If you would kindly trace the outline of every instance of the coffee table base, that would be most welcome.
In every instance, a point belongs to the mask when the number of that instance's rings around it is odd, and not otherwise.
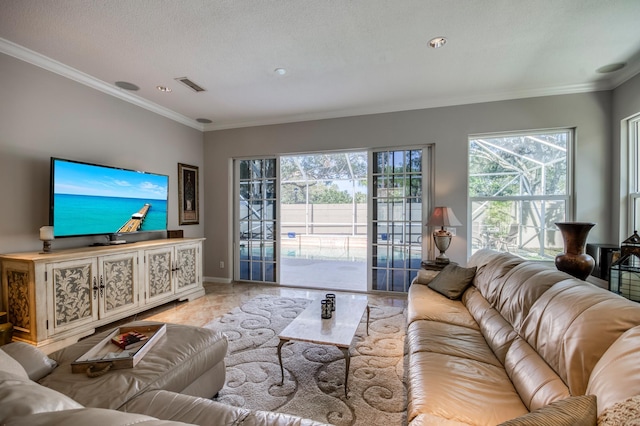
[[[344,355],[345,363],[345,382],[344,386],[345,392],[345,398],[348,398],[348,381],[350,365],[350,347],[338,347]],[[281,370],[281,381],[280,385],[284,385],[284,371],[281,353],[281,349],[283,345],[294,339],[288,339],[280,338],[279,343],[277,347],[277,353],[280,366]],[[367,335],[369,335],[369,328],[370,308],[367,304],[366,309],[367,316],[366,327]]]

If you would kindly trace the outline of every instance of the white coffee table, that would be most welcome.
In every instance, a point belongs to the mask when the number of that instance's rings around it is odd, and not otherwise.
[[[282,378],[281,384],[284,384],[284,371],[281,354],[281,349],[284,343],[293,340],[336,346],[343,352],[345,359],[345,398],[347,394],[347,389],[350,361],[349,349],[365,310],[367,314],[367,335],[368,333],[370,309],[366,296],[356,295],[344,295],[336,294],[336,307],[331,319],[321,319],[321,299],[315,300],[282,331],[278,336],[280,340],[277,349],[278,358],[280,363]]]

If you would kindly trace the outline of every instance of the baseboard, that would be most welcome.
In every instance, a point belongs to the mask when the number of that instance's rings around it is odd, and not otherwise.
[[[206,276],[202,278],[204,282],[215,283],[231,284],[232,283],[232,279],[231,278],[211,277],[206,277]]]

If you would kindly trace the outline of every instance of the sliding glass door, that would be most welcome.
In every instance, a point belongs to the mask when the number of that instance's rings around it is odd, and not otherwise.
[[[234,161],[235,180],[234,280],[279,283],[304,287],[318,287],[338,290],[406,292],[421,266],[423,250],[424,212],[428,212],[429,196],[425,202],[423,194],[431,194],[430,146],[403,149],[313,154],[265,158],[239,159]]]
[[[371,222],[372,234],[372,290],[400,292],[406,292],[421,266],[422,254],[423,216],[423,149],[406,149],[408,150],[379,151],[373,152],[372,189],[372,218]]]
[[[271,282],[275,283],[277,279],[276,238],[276,227],[277,223],[276,204],[277,189],[276,174],[276,158],[263,158],[261,159],[239,160],[234,161],[236,189],[236,232],[234,240],[236,249],[235,276],[238,280],[248,281]]]

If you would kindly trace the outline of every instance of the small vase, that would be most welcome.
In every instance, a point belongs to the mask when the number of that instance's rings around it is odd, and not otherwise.
[[[558,270],[568,273],[573,276],[582,280],[586,279],[592,271],[595,265],[595,261],[591,255],[585,253],[585,247],[588,234],[595,223],[583,222],[556,222],[555,224],[561,231],[564,243],[564,253],[558,254],[555,258],[555,264]]]

